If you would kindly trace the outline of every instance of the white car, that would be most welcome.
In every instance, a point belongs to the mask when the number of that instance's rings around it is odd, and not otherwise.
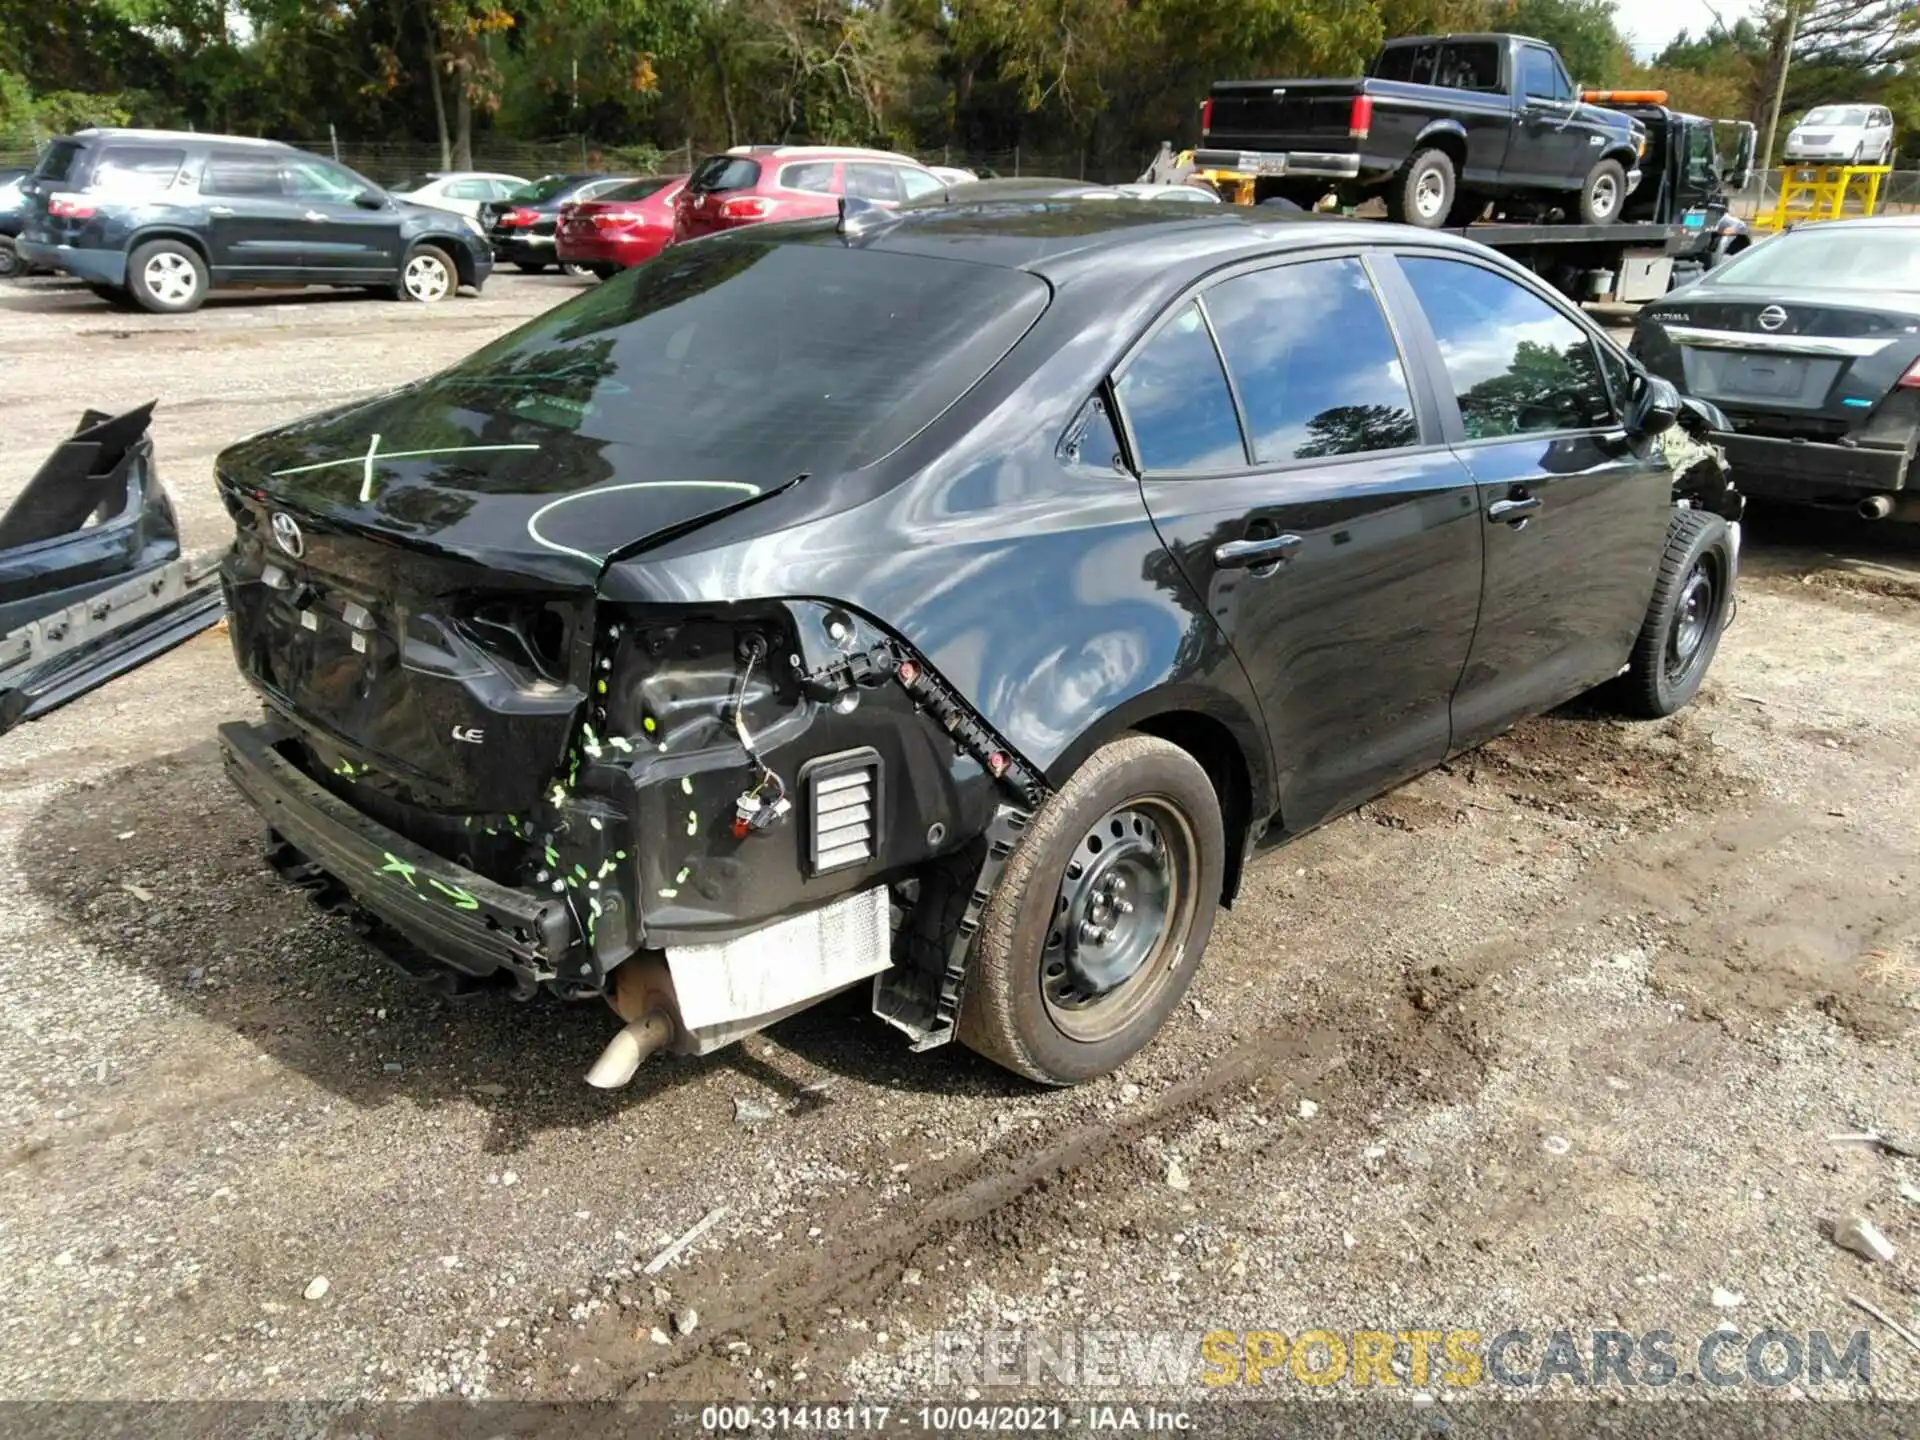
[[[478,219],[483,203],[505,199],[512,192],[528,183],[524,178],[493,172],[440,172],[404,182],[389,193],[413,202],[459,213]]]
[[[1822,105],[1808,112],[1788,133],[1784,154],[1787,163],[1814,162],[1871,165],[1889,164],[1893,153],[1893,121],[1889,110],[1882,105]]]
[[[976,173],[965,168],[937,165],[927,167],[932,174],[948,186],[973,183],[979,179]]]

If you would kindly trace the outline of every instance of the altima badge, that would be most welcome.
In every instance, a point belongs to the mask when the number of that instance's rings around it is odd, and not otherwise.
[[[484,729],[479,727],[470,727],[454,726],[451,731],[452,737],[457,742],[473,744],[484,744]]]
[[[300,559],[304,552],[304,539],[301,529],[291,516],[283,512],[275,512],[271,519],[271,532],[275,542],[282,551],[292,558]]]

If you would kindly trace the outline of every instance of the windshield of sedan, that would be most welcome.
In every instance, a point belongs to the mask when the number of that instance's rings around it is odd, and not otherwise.
[[[1867,124],[1867,113],[1864,107],[1834,106],[1822,106],[1810,111],[1801,122],[1803,126],[1844,126],[1859,127]]]
[[[1014,269],[829,244],[773,242],[738,236],[676,248],[550,312],[419,387],[419,398],[458,410],[572,432],[588,440],[629,444],[648,478],[744,479],[758,483],[858,468],[890,452],[936,418],[993,368],[1044,311],[1051,291],[1039,277]]]
[[[1889,289],[1904,292],[1920,292],[1920,227],[1879,227],[1844,221],[1808,226],[1785,233],[1722,264],[1712,272],[1713,284],[1831,289]]]

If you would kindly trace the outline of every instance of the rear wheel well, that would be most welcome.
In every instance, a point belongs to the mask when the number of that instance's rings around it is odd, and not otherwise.
[[[1251,813],[1251,783],[1245,758],[1231,731],[1222,722],[1195,711],[1172,711],[1152,716],[1132,724],[1132,730],[1166,740],[1187,752],[1207,773],[1219,802],[1227,845],[1221,898],[1223,906],[1230,906],[1239,886]]]
[[[1424,149],[1438,150],[1447,155],[1453,164],[1455,172],[1455,184],[1457,190],[1461,182],[1460,173],[1466,160],[1466,146],[1461,136],[1449,130],[1438,130],[1421,137],[1414,148],[1414,153]]]
[[[210,254],[203,242],[191,232],[169,228],[141,230],[127,242],[126,251],[129,258],[141,247],[150,243],[163,240],[175,242],[197,254],[201,261],[211,268]]]

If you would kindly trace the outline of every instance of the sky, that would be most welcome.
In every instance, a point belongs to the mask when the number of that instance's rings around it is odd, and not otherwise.
[[[1752,15],[1757,8],[1756,0],[1729,0],[1709,6],[1706,0],[1616,0],[1616,18],[1619,29],[1629,39],[1637,59],[1648,60],[1683,30],[1697,37],[1709,29],[1716,12],[1729,24],[1744,15]]]

